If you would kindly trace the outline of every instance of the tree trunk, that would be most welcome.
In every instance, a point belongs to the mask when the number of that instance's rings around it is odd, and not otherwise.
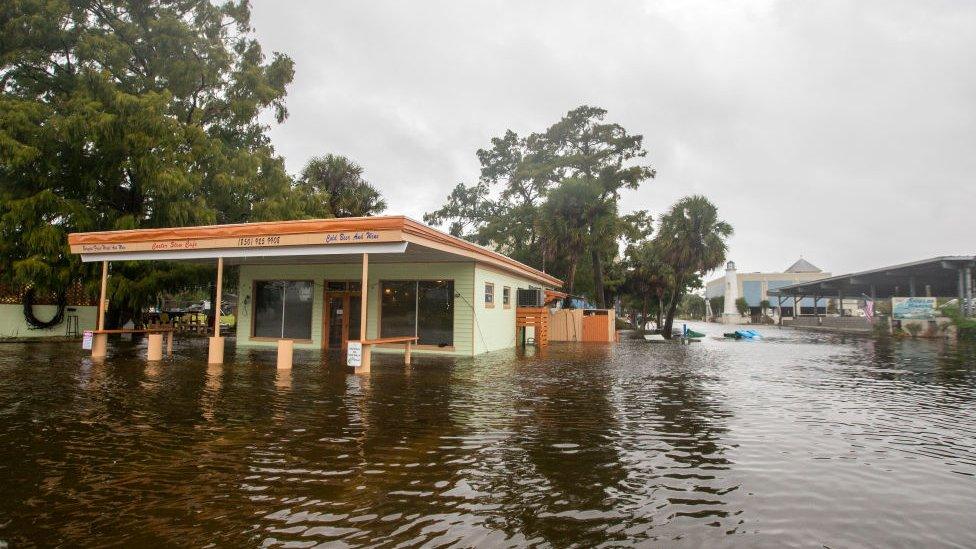
[[[577,261],[572,259],[568,267],[566,285],[567,289],[567,293],[572,294],[574,290],[575,278],[577,266]]]
[[[648,301],[646,293],[642,295],[642,311],[640,325],[638,328],[640,332],[644,332],[646,330],[647,318]]]
[[[656,326],[659,331],[662,327],[663,309],[664,309],[663,298],[663,292],[658,291],[657,295],[658,305],[656,315]]]
[[[591,255],[593,268],[594,282],[594,290],[597,308],[602,309],[606,309],[606,302],[604,292],[604,285],[602,267],[602,259],[599,250],[594,247],[591,250]]]
[[[666,313],[665,324],[662,334],[665,338],[670,339],[672,336],[674,315],[682,293],[681,289],[685,288],[683,282],[679,280],[675,286],[672,294],[669,300]]]
[[[665,321],[665,325],[662,331],[663,336],[668,339],[672,338],[674,315],[679,301],[678,296],[679,294],[676,290],[675,294],[670,301],[668,307]]]

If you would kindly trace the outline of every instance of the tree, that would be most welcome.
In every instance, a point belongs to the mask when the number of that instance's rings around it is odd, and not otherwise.
[[[724,310],[724,296],[716,296],[708,299],[711,309],[713,316],[721,316]]]
[[[545,268],[543,244],[539,241],[540,225],[540,211],[546,194],[556,180],[556,175],[551,166],[551,153],[537,133],[524,138],[509,130],[501,137],[492,138],[490,147],[476,151],[481,167],[478,182],[470,186],[460,183],[452,190],[445,205],[424,215],[424,221],[432,225],[447,225],[452,234],[495,249],[533,267]]]
[[[615,254],[617,241],[621,235],[617,215],[617,203],[623,188],[636,189],[643,180],[655,177],[655,171],[650,167],[628,164],[633,160],[647,155],[642,145],[643,135],[630,135],[620,124],[603,122],[607,111],[598,107],[581,106],[571,111],[546,131],[541,140],[552,153],[553,170],[562,177],[575,179],[592,187],[590,194],[596,198],[588,202],[590,207],[587,213],[589,237],[589,249],[594,280],[593,292],[598,307],[605,308],[604,276],[605,272],[603,264],[608,249]]]
[[[705,315],[705,301],[703,297],[697,294],[692,293],[688,293],[682,296],[677,311],[678,315],[684,318],[695,319],[702,319]]]
[[[314,217],[365,217],[379,214],[386,209],[386,203],[377,189],[367,182],[363,177],[363,167],[343,156],[331,154],[310,158],[296,184],[296,189],[309,205],[308,213]]]
[[[673,269],[662,260],[659,249],[654,241],[645,239],[627,246],[625,254],[625,261],[628,265],[627,290],[640,303],[642,316],[646,320],[649,310],[653,309],[656,313],[658,327],[662,325],[663,300],[673,278]]]
[[[671,266],[674,272],[665,309],[665,323],[663,332],[666,337],[671,337],[675,310],[682,295],[691,287],[701,287],[702,276],[724,264],[727,248],[726,239],[734,232],[731,226],[718,218],[718,210],[708,199],[700,195],[693,195],[681,199],[663,216],[655,239],[663,261]]]
[[[744,316],[750,311],[750,307],[747,301],[744,297],[740,297],[736,299],[735,304],[736,309],[740,316]]]
[[[216,5],[207,0],[132,3],[119,0],[95,0],[84,2],[7,2],[0,10],[0,214],[0,282],[58,289],[93,273],[67,252],[67,232],[236,222],[301,216],[302,209],[281,160],[271,147],[262,113],[270,111],[278,123],[287,117],[284,99],[294,68],[289,57],[275,53],[268,62],[250,27],[247,1]],[[201,269],[184,265],[155,266],[143,263],[121,263],[114,266],[110,320],[137,310],[151,295],[193,279]]]
[[[550,193],[542,209],[542,217],[548,221],[538,227],[541,233],[546,263],[550,265],[561,264],[566,275],[565,283],[567,292],[572,293],[576,285],[576,271],[588,241],[589,220],[587,214],[595,197],[593,187],[584,181],[574,179],[565,182]]]
[[[459,184],[452,191],[443,207],[425,214],[424,221],[433,225],[447,225],[453,234],[493,248],[525,263],[557,274],[573,282],[567,286],[575,289],[579,286],[577,272],[583,257],[589,257],[593,283],[592,293],[598,306],[604,306],[608,292],[622,283],[622,277],[607,284],[607,273],[621,272],[620,265],[607,265],[617,257],[619,244],[641,229],[641,220],[649,217],[643,212],[620,216],[618,204],[621,189],[638,187],[641,182],[654,176],[654,169],[633,163],[647,154],[642,147],[642,136],[629,134],[621,125],[604,122],[606,111],[595,107],[582,106],[569,112],[545,131],[522,137],[511,131],[491,140],[491,146],[477,152],[481,167],[479,181],[471,186]]]

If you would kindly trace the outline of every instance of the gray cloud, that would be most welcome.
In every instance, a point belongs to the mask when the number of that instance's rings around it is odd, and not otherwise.
[[[451,186],[478,177],[475,150],[509,128],[521,133],[541,130],[574,106],[590,104],[608,108],[611,119],[642,135],[659,177],[626,196],[625,207],[660,212],[681,196],[695,192],[708,195],[736,230],[730,253],[742,270],[779,270],[801,255],[835,273],[948,253],[976,253],[976,70],[976,2],[750,2],[731,5],[713,2],[276,2],[256,0],[252,20],[264,48],[293,56],[297,71],[288,99],[290,119],[272,130],[272,139],[293,173],[312,155],[337,151],[364,164],[369,179],[387,195],[391,211],[416,217],[440,205]]]

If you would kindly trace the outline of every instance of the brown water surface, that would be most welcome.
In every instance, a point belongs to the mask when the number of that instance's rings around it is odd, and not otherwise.
[[[272,351],[228,351],[228,365],[206,367],[206,340],[181,340],[174,359],[147,366],[142,342],[112,341],[107,362],[93,364],[77,343],[3,344],[0,352],[0,546],[208,545],[305,547],[325,543],[350,546],[591,546],[640,544],[679,546],[976,546],[976,349],[942,342],[873,340],[772,329],[763,343],[710,339],[687,346],[626,341],[614,346],[556,344],[544,353],[505,352],[461,360],[417,358],[411,368],[381,357],[370,376],[355,376],[316,353],[298,354],[292,372],[276,372]],[[695,328],[717,335],[721,327],[703,324]]]

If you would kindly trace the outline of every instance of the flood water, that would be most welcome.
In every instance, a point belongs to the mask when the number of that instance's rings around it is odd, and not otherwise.
[[[108,361],[93,364],[77,343],[0,344],[0,546],[151,546],[416,546],[734,546],[739,547],[976,546],[976,349],[943,342],[876,340],[769,329],[763,343],[710,339],[687,346],[626,341],[614,346],[555,344],[543,353],[502,352],[471,359],[452,360],[417,357],[411,368],[379,357],[370,376],[356,376],[319,355],[298,353],[293,371],[277,372],[273,352],[230,351],[226,366],[206,367],[206,339],[178,340],[174,359],[147,366],[142,342],[112,341]],[[698,325],[711,336],[722,331],[717,325]]]

